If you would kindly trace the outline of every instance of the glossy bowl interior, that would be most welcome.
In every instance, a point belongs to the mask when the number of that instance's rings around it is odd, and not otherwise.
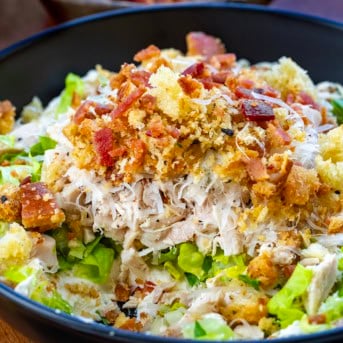
[[[343,83],[343,70],[342,66],[343,50],[343,25],[325,20],[286,12],[269,10],[262,7],[218,4],[207,5],[203,4],[191,5],[187,4],[109,12],[77,20],[37,35],[0,52],[0,99],[10,99],[19,110],[37,94],[45,104],[63,88],[65,75],[69,72],[83,74],[97,64],[112,70],[117,70],[122,63],[131,61],[134,53],[152,43],[162,48],[174,47],[185,51],[184,35],[189,31],[200,30],[222,38],[228,50],[253,62],[276,60],[283,55],[290,56],[307,70],[315,81],[331,80]],[[0,316],[28,336],[38,342],[105,342],[109,341],[124,342],[182,342],[183,340],[161,338],[114,329],[100,324],[90,324],[67,315],[57,313],[17,294],[0,283]],[[339,328],[328,332],[275,340],[279,342],[341,342],[343,338],[343,329]]]

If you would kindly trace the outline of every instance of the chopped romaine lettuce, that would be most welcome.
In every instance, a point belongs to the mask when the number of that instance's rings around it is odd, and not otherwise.
[[[179,253],[179,250],[177,246],[170,248],[168,251],[164,252],[160,252],[159,256],[158,257],[158,264],[163,264],[164,262],[171,261],[176,261],[177,258]]]
[[[29,266],[12,266],[4,272],[3,276],[9,281],[14,283],[17,284],[27,279],[34,271],[34,269]]]
[[[2,144],[7,147],[14,147],[15,143],[15,136],[7,135],[0,135],[0,144]]]
[[[90,280],[96,283],[102,284],[106,282],[109,276],[112,266],[114,259],[114,249],[106,248],[103,244],[98,244],[93,251],[93,252],[86,257],[81,261],[79,263],[75,264],[73,270],[76,276]]]
[[[343,317],[343,297],[340,297],[338,292],[337,292],[332,295],[328,297],[324,303],[320,306],[319,313],[326,315],[327,323],[329,323],[342,317]]]
[[[0,238],[6,233],[9,227],[9,223],[1,221],[0,222]]]
[[[196,321],[193,323],[186,325],[183,330],[183,336],[190,339],[213,340],[229,340],[233,338],[234,334],[230,327],[226,323],[223,319],[216,315],[210,314],[204,316],[201,320]]]
[[[56,290],[50,291],[46,290],[48,285],[46,281],[40,281],[35,287],[30,296],[31,299],[45,305],[45,306],[71,314],[72,312],[72,308],[70,304],[62,298],[62,297]]]
[[[164,263],[164,267],[174,279],[178,280],[182,279],[183,275],[183,272],[178,269],[171,261],[168,261]]]
[[[343,98],[341,99],[336,99],[331,101],[332,107],[333,105],[333,113],[337,119],[337,123],[340,124],[342,124],[343,122]]]
[[[57,142],[49,137],[45,136],[40,136],[37,143],[32,146],[31,145],[30,152],[31,156],[44,155],[45,151],[47,150],[54,149],[56,146]]]
[[[61,114],[66,112],[70,106],[73,98],[74,92],[78,94],[80,96],[82,96],[84,91],[84,83],[82,79],[77,75],[72,73],[69,73],[66,78],[65,83],[65,88],[61,95],[60,101],[58,106],[57,109],[57,115]]]
[[[281,327],[284,328],[286,327],[296,320],[299,320],[303,317],[304,313],[301,309],[297,308],[295,304],[296,299],[301,296],[305,293],[311,281],[313,273],[311,270],[307,269],[300,264],[298,264],[295,269],[292,275],[282,289],[272,297],[267,306],[270,313],[277,316],[280,320]]]
[[[180,252],[177,261],[179,267],[185,272],[190,273],[194,275],[199,278],[200,278],[204,275],[204,271],[202,267],[204,262],[204,257],[199,251],[195,244],[189,243],[184,243],[180,245]]]

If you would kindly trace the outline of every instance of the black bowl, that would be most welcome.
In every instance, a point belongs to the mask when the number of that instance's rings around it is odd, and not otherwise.
[[[238,57],[244,57],[253,62],[275,60],[284,55],[290,56],[308,71],[315,81],[331,80],[343,83],[343,24],[317,18],[281,11],[269,10],[262,7],[218,4],[207,5],[203,4],[191,5],[187,4],[109,12],[77,20],[37,35],[12,46],[0,52],[0,98],[11,100],[19,109],[37,95],[46,103],[62,89],[65,76],[68,72],[83,74],[97,63],[115,71],[124,61],[131,61],[134,53],[152,43],[162,48],[173,47],[185,50],[184,36],[189,31],[200,30],[222,38],[229,50],[237,53]],[[9,288],[0,284],[0,316],[28,336],[40,342],[129,342],[184,342],[184,340],[167,339],[114,329],[100,324],[90,324],[76,318],[49,309],[15,293]],[[329,331],[310,335],[275,340],[279,342],[341,342],[343,338],[343,327]]]

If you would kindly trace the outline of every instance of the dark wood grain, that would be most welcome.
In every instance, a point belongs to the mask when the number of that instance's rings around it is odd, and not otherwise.
[[[3,343],[34,343],[34,342],[28,339],[21,334],[17,331],[16,331],[5,322],[1,320],[0,321],[0,342]]]

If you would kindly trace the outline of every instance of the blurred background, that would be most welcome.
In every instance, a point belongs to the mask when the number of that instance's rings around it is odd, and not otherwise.
[[[132,0],[128,1],[110,0],[0,0],[0,50],[13,43],[30,35],[57,24],[75,17],[111,9],[138,6],[144,6],[155,3],[183,2],[186,0]],[[239,0],[233,2],[262,4],[271,7],[291,10],[316,15],[343,22],[343,0]],[[189,0],[186,2],[206,2],[206,0]],[[207,2],[218,2],[221,0],[207,0]]]

